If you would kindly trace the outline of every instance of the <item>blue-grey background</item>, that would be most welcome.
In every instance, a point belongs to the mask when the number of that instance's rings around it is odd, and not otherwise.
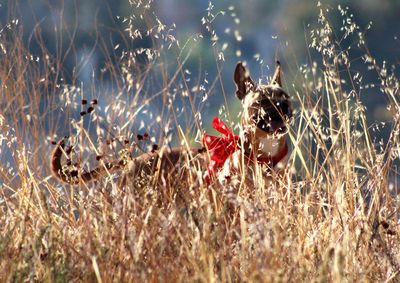
[[[64,73],[77,74],[78,81],[72,83],[88,82],[92,79],[103,85],[113,78],[99,72],[110,53],[118,57],[118,50],[113,49],[117,43],[123,45],[126,26],[121,19],[135,13],[134,7],[126,0],[2,0],[0,10],[0,23],[3,28],[13,18],[17,17],[22,27],[24,41],[33,54],[39,54],[41,49],[36,38],[39,30],[42,41],[49,52],[63,59],[61,63]],[[232,80],[233,68],[238,60],[247,61],[255,78],[271,75],[273,63],[278,58],[283,64],[286,85],[290,92],[290,80],[299,75],[298,66],[310,63],[310,50],[306,39],[310,30],[316,25],[319,9],[317,1],[303,0],[249,0],[245,1],[231,0],[212,1],[214,14],[225,10],[225,15],[218,15],[212,26],[219,38],[219,44],[228,43],[221,75],[225,94],[233,94],[235,89]],[[386,61],[390,64],[398,64],[399,56],[400,0],[369,0],[349,1],[327,0],[321,2],[331,11],[330,20],[339,31],[343,19],[337,9],[338,5],[349,7],[349,14],[354,14],[354,18],[360,27],[360,31],[365,31],[368,47],[378,63]],[[201,19],[206,16],[210,3],[204,0],[157,0],[151,3],[151,10],[168,26],[176,24],[174,35],[183,42],[192,34],[201,34],[207,39],[212,38]],[[191,70],[192,78],[200,77],[209,81],[216,77],[218,72],[216,54],[210,43],[197,45],[185,65],[186,69]],[[386,120],[388,116],[384,113],[387,102],[377,87],[365,91],[362,98],[368,109],[368,118],[370,122]],[[360,71],[366,84],[370,82],[377,83],[376,74],[363,66],[360,53],[354,52],[353,72]],[[220,106],[224,103],[223,96],[213,93],[202,109],[205,114],[216,115]],[[152,47],[152,41],[144,39],[131,43],[130,47]],[[237,40],[234,30],[240,31],[241,41]],[[366,27],[372,22],[372,28],[367,31]]]

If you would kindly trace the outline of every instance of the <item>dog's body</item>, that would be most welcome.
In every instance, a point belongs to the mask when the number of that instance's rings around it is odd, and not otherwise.
[[[241,175],[247,180],[251,180],[256,171],[250,169],[255,169],[260,164],[268,170],[273,169],[281,169],[288,159],[288,147],[286,139],[287,125],[288,120],[292,115],[291,105],[289,97],[281,86],[280,66],[278,62],[274,76],[270,85],[255,85],[242,63],[238,63],[233,77],[237,87],[236,95],[243,103],[242,126],[240,141],[237,145],[238,150],[234,151],[225,162],[222,167],[208,173],[218,175],[219,180],[230,179],[232,174]],[[55,176],[66,183],[75,184],[92,181],[115,171],[124,170],[122,184],[127,184],[130,180],[136,184],[141,177],[152,177],[156,175],[158,181],[171,184],[192,178],[202,179],[203,175],[198,172],[206,172],[212,162],[213,149],[208,147],[204,148],[162,148],[156,152],[143,154],[129,161],[119,160],[101,165],[89,172],[79,172],[76,168],[73,170],[65,169],[61,162],[62,157],[65,153],[64,148],[64,141],[60,141],[52,153],[51,164],[51,169]]]

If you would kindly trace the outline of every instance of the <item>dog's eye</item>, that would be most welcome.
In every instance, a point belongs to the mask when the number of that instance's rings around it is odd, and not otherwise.
[[[257,127],[263,130],[268,130],[269,128],[269,126],[267,122],[262,116],[258,114],[254,114],[252,117],[253,122],[255,123]]]
[[[252,117],[252,121],[257,123],[260,119],[260,116],[258,114],[254,114]]]

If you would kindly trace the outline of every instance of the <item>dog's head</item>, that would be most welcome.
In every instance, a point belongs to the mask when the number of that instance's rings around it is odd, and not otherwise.
[[[289,95],[282,89],[281,78],[281,71],[279,62],[277,62],[275,73],[269,85],[260,84],[258,85],[253,82],[248,71],[240,61],[235,68],[234,79],[237,87],[236,96],[243,102],[245,115],[245,123],[251,126],[255,126],[255,129],[269,135],[278,134],[283,134],[287,132],[287,125],[289,120],[292,116],[292,109]]]

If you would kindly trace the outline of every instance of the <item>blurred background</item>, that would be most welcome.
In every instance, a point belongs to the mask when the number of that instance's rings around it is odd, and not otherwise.
[[[176,57],[183,58],[187,84],[190,90],[200,81],[206,84],[205,91],[198,100],[203,115],[215,116],[225,101],[236,111],[239,106],[233,94],[235,89],[232,79],[233,71],[237,61],[246,61],[254,78],[262,78],[265,82],[272,73],[275,60],[279,59],[283,65],[285,87],[289,93],[293,91],[294,83],[300,75],[299,68],[303,65],[310,65],[319,59],[313,57],[313,50],[309,48],[310,33],[318,23],[320,5],[319,1],[299,0],[282,1],[268,0],[222,0],[211,2],[200,0],[165,0],[151,1],[147,11],[147,19],[140,19],[144,1],[112,0],[67,0],[16,0],[10,1],[2,0],[0,8],[0,22],[2,30],[13,20],[18,19],[18,23],[24,43],[32,53],[42,57],[43,49],[58,59],[64,73],[64,82],[85,86],[93,84],[103,85],[106,90],[113,79],[111,73],[102,72],[106,65],[114,62],[130,49],[149,48],[169,43],[166,41],[155,42],[155,38],[144,35],[138,36],[134,39],[128,35],[133,27],[144,31],[156,20],[162,21],[168,31],[164,34],[173,36],[179,43],[179,48],[163,54],[165,62],[171,62],[169,71],[172,75],[176,66]],[[324,9],[329,10],[329,20],[338,33],[345,20],[338,7],[348,7],[348,13],[359,27],[359,31],[365,34],[366,42],[370,52],[380,65],[386,61],[390,65],[397,65],[399,58],[400,0],[369,0],[349,1],[327,0],[322,2]],[[387,101],[380,91],[376,73],[366,67],[361,56],[365,50],[350,50],[351,69],[355,72],[360,72],[367,87],[360,91],[362,99],[367,107],[369,122],[388,120]],[[345,46],[356,45],[354,38],[338,38],[338,43]],[[147,88],[147,92],[156,92],[156,89]],[[215,88],[208,87],[214,82]],[[219,78],[215,84],[215,77]]]

